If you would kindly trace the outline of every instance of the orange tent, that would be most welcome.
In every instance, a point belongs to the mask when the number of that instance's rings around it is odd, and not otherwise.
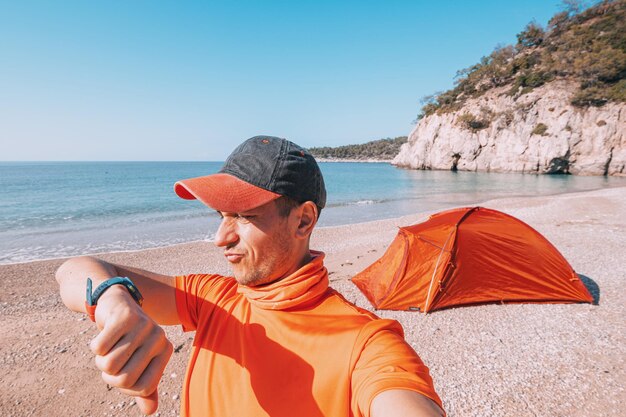
[[[592,302],[592,297],[570,265],[552,244],[538,232],[518,219],[498,211],[480,207],[449,210],[432,215],[427,221],[409,227],[401,227],[396,237],[383,256],[351,279],[377,309],[431,311],[461,305],[495,302]]]

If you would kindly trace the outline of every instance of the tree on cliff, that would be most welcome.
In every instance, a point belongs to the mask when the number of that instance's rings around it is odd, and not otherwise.
[[[347,145],[336,147],[316,147],[308,149],[311,154],[317,158],[330,159],[340,159],[363,160],[373,159],[376,160],[391,160],[397,155],[402,144],[406,143],[408,137],[403,136],[394,138],[388,138],[372,141],[362,144]]]
[[[626,102],[626,0],[605,0],[583,11],[577,0],[565,0],[562,12],[553,15],[545,29],[535,22],[531,22],[517,36],[517,44],[497,48],[489,55],[481,59],[479,63],[458,72],[453,89],[427,97],[417,119],[436,113],[449,112],[459,110],[467,99],[478,97],[493,88],[510,85],[509,94],[516,97],[542,85],[558,79],[569,79],[579,82],[579,88],[572,98],[572,104],[579,107],[601,106],[608,102]]]

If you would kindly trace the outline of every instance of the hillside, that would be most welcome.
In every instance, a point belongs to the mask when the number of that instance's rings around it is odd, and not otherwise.
[[[442,169],[482,171],[547,173],[568,173],[584,175],[626,175],[626,0],[602,1],[585,11],[579,11],[574,3],[568,2],[569,9],[553,16],[546,29],[532,22],[517,37],[517,44],[499,48],[475,65],[459,72],[453,89],[426,98],[414,128],[407,142],[393,161],[394,165],[418,169]]]
[[[361,144],[347,145],[336,147],[320,147],[308,148],[309,152],[318,159],[323,160],[343,160],[366,161],[391,161],[398,153],[402,144],[407,143],[407,136],[381,139]]]
[[[496,88],[506,86],[508,95],[518,97],[554,80],[563,79],[578,83],[570,102],[576,107],[601,106],[609,102],[626,102],[626,0],[605,1],[577,14],[575,5],[551,18],[546,29],[533,22],[517,35],[517,44],[497,48],[489,56],[483,57],[479,63],[457,72],[456,86],[452,89],[423,99],[425,103],[418,118],[426,116],[459,110],[467,100],[478,97]]]

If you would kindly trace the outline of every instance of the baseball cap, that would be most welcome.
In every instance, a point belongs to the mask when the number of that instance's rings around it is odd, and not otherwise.
[[[326,192],[323,177],[318,165],[313,156],[305,149],[286,139],[270,136],[255,136],[243,142],[231,153],[218,173],[179,181],[175,183],[174,190],[179,197],[190,200],[197,199],[213,209],[226,212],[244,212],[258,207],[282,196],[287,196],[298,202],[313,201],[321,210],[326,204]]]

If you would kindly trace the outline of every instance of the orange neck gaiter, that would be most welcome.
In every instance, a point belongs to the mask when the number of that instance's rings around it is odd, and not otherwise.
[[[301,305],[317,298],[325,292],[328,288],[329,282],[327,269],[323,266],[324,253],[317,251],[310,251],[312,257],[311,261],[292,274],[284,278],[265,285],[251,287],[240,285],[237,291],[245,296],[251,304],[263,309],[270,310],[284,310],[292,307]]]

